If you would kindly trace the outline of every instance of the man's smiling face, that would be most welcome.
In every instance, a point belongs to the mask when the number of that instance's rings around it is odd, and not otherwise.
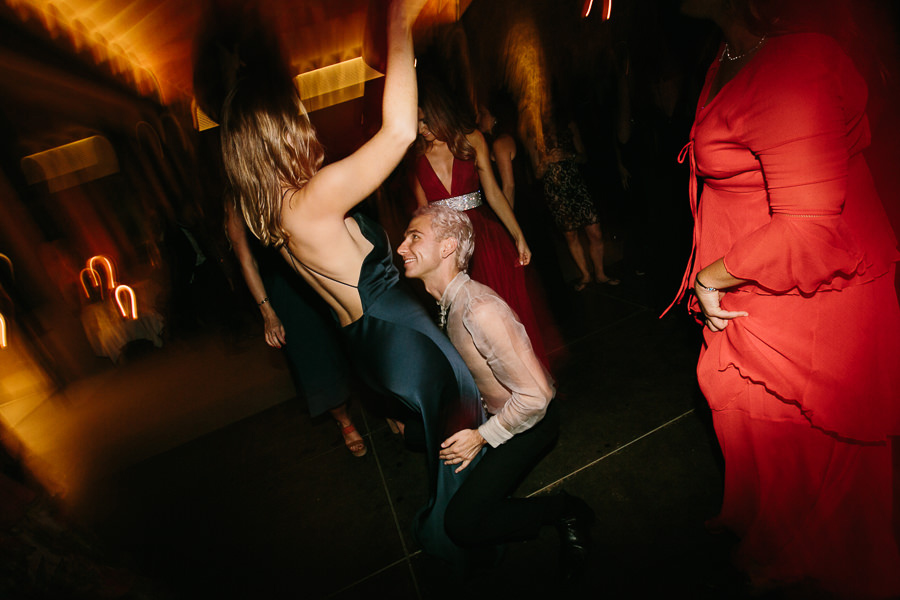
[[[410,278],[417,278],[421,279],[438,268],[441,263],[441,241],[436,239],[431,226],[431,215],[421,215],[413,218],[404,234],[404,239],[397,250],[404,263],[405,275]]]

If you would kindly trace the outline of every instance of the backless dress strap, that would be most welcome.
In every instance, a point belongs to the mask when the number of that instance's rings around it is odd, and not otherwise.
[[[326,275],[308,266],[298,259],[296,259],[287,243],[284,246],[287,251],[294,269],[299,275],[299,271],[296,266],[298,263],[309,272],[331,281],[354,289],[358,289],[358,285],[353,285]]]
[[[292,252],[287,242],[285,242],[284,247],[287,251],[291,261],[294,270],[299,276],[300,274],[297,266],[297,262],[309,272],[320,277],[345,286],[358,290],[358,286],[347,283],[324,274],[310,267],[295,257]],[[299,190],[295,188],[289,188],[282,193],[282,203],[288,192],[295,193]]]

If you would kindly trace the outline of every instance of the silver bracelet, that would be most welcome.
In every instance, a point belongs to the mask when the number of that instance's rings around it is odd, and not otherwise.
[[[263,300],[258,303],[259,308],[260,307],[266,303],[269,302],[269,298],[267,297],[266,296]]]
[[[695,285],[709,292],[717,292],[720,291],[716,288],[711,287],[704,285],[701,281],[700,283],[699,277],[695,278]]]

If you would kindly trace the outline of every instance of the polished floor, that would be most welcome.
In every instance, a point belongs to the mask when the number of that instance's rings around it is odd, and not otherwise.
[[[462,577],[422,553],[409,532],[413,516],[426,498],[424,456],[405,450],[400,438],[363,408],[366,391],[359,387],[351,410],[369,448],[363,459],[350,456],[329,418],[311,419],[293,390],[279,353],[266,348],[260,335],[195,337],[138,353],[100,381],[70,391],[63,417],[52,427],[44,417],[44,460],[70,475],[67,509],[74,527],[91,535],[92,547],[143,583],[124,586],[119,597],[185,598],[368,598],[383,594],[395,599],[545,597],[630,598],[679,596],[698,598],[737,598],[739,582],[726,566],[730,540],[707,533],[703,522],[717,512],[722,482],[720,456],[693,373],[699,341],[697,328],[681,308],[659,320],[659,277],[639,275],[619,264],[620,286],[594,285],[579,293],[559,286],[549,299],[564,343],[555,352],[562,429],[556,447],[520,485],[517,495],[545,494],[561,488],[588,501],[599,517],[591,530],[596,544],[583,579],[562,587],[557,579],[557,532],[547,527],[536,540],[508,546],[500,564]]]

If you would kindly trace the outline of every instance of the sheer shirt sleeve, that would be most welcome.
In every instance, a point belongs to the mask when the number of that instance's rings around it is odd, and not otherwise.
[[[523,325],[517,320],[509,307],[498,296],[482,295],[471,300],[463,316],[463,325],[471,337],[477,350],[487,363],[499,387],[495,386],[494,390],[506,396],[501,408],[479,427],[479,432],[492,447],[497,447],[517,434],[527,430],[542,419],[549,403],[555,394],[555,390],[545,370],[535,355]],[[489,405],[498,405],[498,397],[487,398]]]

